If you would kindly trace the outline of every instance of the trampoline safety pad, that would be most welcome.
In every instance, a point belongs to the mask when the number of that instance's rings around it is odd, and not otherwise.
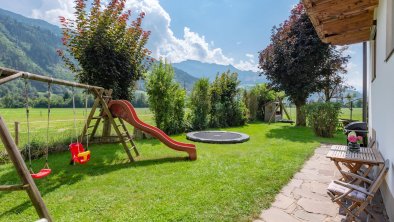
[[[240,143],[248,141],[250,137],[246,134],[236,132],[220,131],[197,131],[195,132],[191,132],[186,135],[187,139],[193,141],[197,142],[210,143],[227,144],[236,143]]]

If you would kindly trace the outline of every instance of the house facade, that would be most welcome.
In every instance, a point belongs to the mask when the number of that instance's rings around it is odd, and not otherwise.
[[[382,194],[390,221],[394,221],[394,132],[394,83],[394,59],[393,50],[394,44],[393,33],[394,27],[393,12],[394,0],[381,0],[376,10],[376,34],[373,40],[369,41],[368,46],[368,73],[369,127],[376,135],[377,146],[384,158],[390,160],[391,167],[385,182],[381,188]]]
[[[334,45],[345,45],[363,42],[364,52],[364,97],[368,105],[364,108],[365,118],[369,126],[369,137],[376,140],[376,145],[383,157],[390,160],[389,172],[381,188],[383,198],[390,221],[394,222],[394,54],[394,0],[303,0],[304,5],[309,16],[319,36],[323,42],[330,43]]]

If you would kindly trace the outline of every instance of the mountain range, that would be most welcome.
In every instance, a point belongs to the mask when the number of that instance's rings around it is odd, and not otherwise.
[[[264,76],[259,76],[259,73],[251,71],[243,71],[236,68],[232,65],[222,65],[211,63],[204,63],[199,61],[191,60],[187,60],[179,63],[173,63],[174,67],[182,70],[197,78],[203,78],[201,77],[207,78],[211,81],[215,80],[216,75],[227,71],[234,72],[238,73],[238,77],[241,83],[241,86],[251,85],[255,85],[261,83],[268,82]]]
[[[61,41],[61,30],[59,27],[42,20],[28,18],[12,12],[0,9],[0,66],[2,66],[15,69],[54,77],[69,80],[73,80],[74,76],[64,65],[62,61],[57,55],[56,50],[63,48]],[[195,82],[202,77],[207,77],[212,81],[218,73],[224,72],[228,70],[232,72],[237,72],[242,85],[249,85],[259,83],[266,82],[265,78],[252,71],[242,71],[231,65],[222,65],[198,62],[200,61],[187,60],[183,62],[173,64],[175,75],[175,80],[188,90],[190,90]],[[33,84],[39,90],[45,90],[45,85],[38,83]],[[62,91],[62,87],[57,87],[58,91]]]

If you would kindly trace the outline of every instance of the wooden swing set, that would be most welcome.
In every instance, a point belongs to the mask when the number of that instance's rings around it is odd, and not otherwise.
[[[291,116],[287,111],[283,102],[283,98],[278,97],[276,100],[276,101],[269,103],[274,107],[270,116],[268,120],[268,124],[275,122],[290,123],[291,125],[295,122],[291,119]],[[284,112],[287,118],[288,119],[283,119],[283,112]],[[280,118],[281,119],[276,120],[276,115],[279,114]],[[290,110],[291,112],[291,109]]]
[[[70,143],[70,151],[72,155],[70,163],[73,164],[77,163],[83,164],[89,161],[91,154],[89,150],[83,148],[82,142],[85,141],[88,149],[89,140],[92,142],[116,142],[121,143],[130,161],[133,162],[134,158],[130,150],[132,149],[137,157],[139,154],[136,146],[122,119],[114,117],[112,115],[108,107],[108,103],[111,99],[112,90],[107,90],[101,87],[77,83],[34,74],[1,67],[0,68],[0,85],[19,78],[25,79],[25,89],[26,109],[28,129],[28,145],[30,170],[26,165],[2,117],[0,115],[0,136],[10,159],[17,171],[22,184],[14,185],[0,185],[0,191],[26,191],[36,211],[40,218],[44,218],[49,221],[52,221],[51,217],[38,189],[33,179],[39,179],[49,175],[51,171],[48,164],[48,146],[45,152],[46,164],[38,173],[34,173],[31,166],[30,142],[29,127],[29,112],[27,80],[31,80],[48,83],[48,107],[47,130],[47,144],[49,139],[48,133],[50,118],[50,88],[52,84],[68,86],[73,88],[73,95],[74,127],[76,129],[74,92],[75,88],[82,88],[92,93],[95,97],[94,103],[87,118],[81,134],[76,136],[77,143]],[[97,131],[101,122],[103,123],[103,132],[101,136],[96,137]],[[117,136],[111,136],[111,131],[112,127],[115,131]],[[98,116],[94,116],[98,107],[101,109]],[[85,110],[87,110],[87,97],[86,95],[85,106]],[[119,119],[119,124],[114,120]]]

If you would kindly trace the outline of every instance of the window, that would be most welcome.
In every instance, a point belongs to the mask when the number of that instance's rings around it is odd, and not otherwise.
[[[394,14],[393,16],[394,10],[394,0],[387,0],[387,22],[386,27],[387,27],[386,46],[386,61],[388,61],[394,51]]]

